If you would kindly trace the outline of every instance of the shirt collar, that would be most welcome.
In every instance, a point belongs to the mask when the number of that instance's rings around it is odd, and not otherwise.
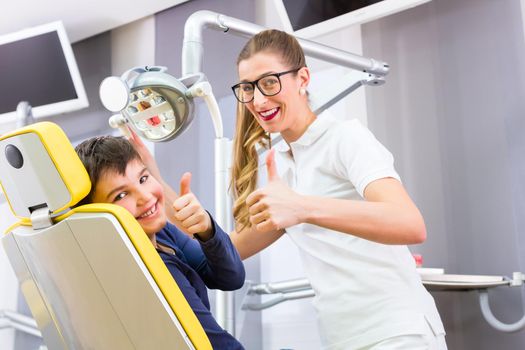
[[[296,145],[307,146],[311,145],[323,135],[327,131],[331,124],[334,119],[331,114],[327,110],[318,116],[308,127],[304,134],[300,136],[297,140],[291,143],[292,146]],[[288,144],[283,140],[275,144],[274,148],[279,152],[288,152],[290,148]]]

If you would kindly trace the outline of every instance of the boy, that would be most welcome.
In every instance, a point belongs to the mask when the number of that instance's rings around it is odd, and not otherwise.
[[[104,136],[86,140],[76,147],[76,151],[87,170],[92,183],[91,191],[82,204],[93,202],[104,203],[112,203],[124,207],[135,217],[153,244],[201,323],[214,349],[243,349],[241,344],[219,326],[211,314],[206,288],[216,288],[224,290],[234,290],[243,286],[245,275],[244,267],[228,236],[202,207],[190,188],[191,174],[186,173],[181,180],[181,191],[173,203],[173,210],[170,216],[178,227],[168,222],[165,210],[165,195],[161,185],[144,164],[130,142],[120,137]],[[196,239],[189,238],[188,234],[193,235]]]

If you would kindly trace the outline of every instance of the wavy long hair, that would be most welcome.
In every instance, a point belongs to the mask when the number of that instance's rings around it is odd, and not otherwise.
[[[238,102],[237,110],[236,127],[233,146],[233,160],[231,183],[234,198],[233,213],[236,223],[237,230],[241,230],[246,227],[250,227],[248,208],[246,204],[246,197],[257,188],[258,166],[258,156],[256,147],[257,143],[264,148],[271,148],[271,141],[270,137],[259,124],[255,118],[243,103]],[[258,53],[262,52],[275,54],[280,57],[281,63],[292,68],[306,66],[304,53],[298,41],[292,36],[280,30],[265,30],[252,37],[245,45],[238,56],[237,67],[241,61],[248,59]]]

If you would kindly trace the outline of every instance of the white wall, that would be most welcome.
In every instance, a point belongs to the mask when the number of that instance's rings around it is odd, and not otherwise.
[[[155,16],[149,16],[133,22],[115,29],[111,31],[111,65],[112,73],[119,76],[127,70],[136,66],[154,65],[155,61]]]
[[[263,349],[289,349],[316,350],[321,347],[315,314],[310,298],[300,300],[288,301],[262,311],[263,337]],[[300,257],[296,247],[286,235],[260,254],[261,282],[274,282],[298,278],[304,278],[305,275]],[[311,96],[315,99],[315,92],[327,86],[342,75],[347,74],[350,70],[307,57],[307,64],[312,73],[311,83],[308,90]],[[349,119],[358,118],[365,126],[367,123],[366,100],[364,88],[360,88],[331,108],[331,112],[339,119]],[[361,55],[362,51],[360,26],[354,26],[310,40],[312,40],[353,53]],[[257,9],[258,23],[269,28],[283,28],[275,15],[272,1],[264,0]]]

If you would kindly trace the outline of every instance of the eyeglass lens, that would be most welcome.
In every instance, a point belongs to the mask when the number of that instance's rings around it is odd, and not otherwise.
[[[280,80],[277,76],[270,75],[262,78],[253,83],[251,82],[244,83],[240,83],[234,90],[237,97],[241,102],[250,102],[254,97],[254,88],[256,84],[260,92],[266,96],[271,96],[275,95],[279,93],[281,89],[281,85]]]

